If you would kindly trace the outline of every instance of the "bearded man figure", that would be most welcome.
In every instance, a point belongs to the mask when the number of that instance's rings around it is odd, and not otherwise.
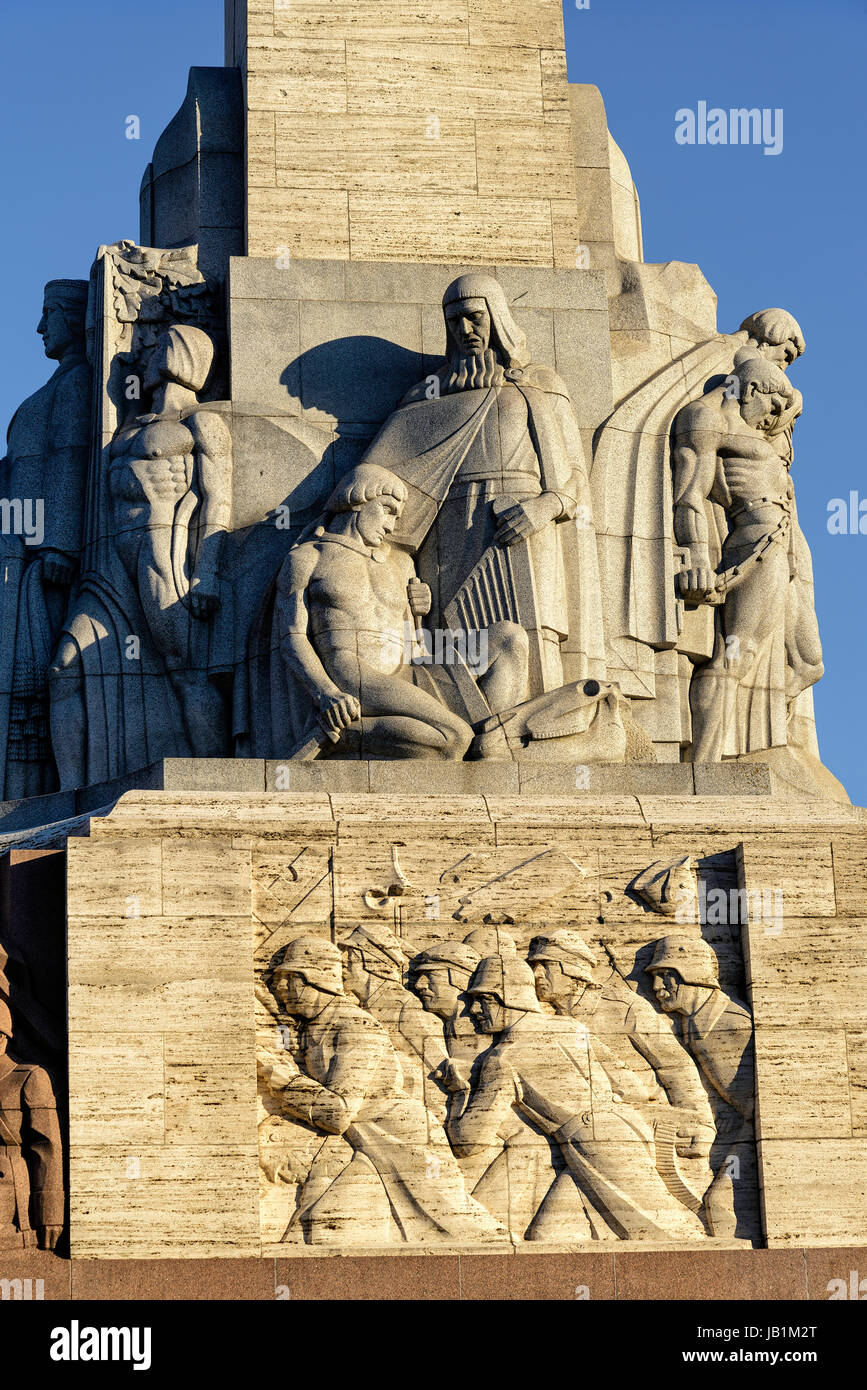
[[[485,629],[502,620],[518,623],[532,639],[525,699],[559,687],[567,680],[605,677],[598,563],[581,438],[567,388],[553,370],[531,363],[524,334],[512,317],[501,284],[488,274],[461,275],[445,291],[443,306],[447,342],[445,364],[410,391],[373,442],[362,461],[386,467],[405,481],[410,496],[394,540],[417,552],[418,575],[432,589],[431,627]]]

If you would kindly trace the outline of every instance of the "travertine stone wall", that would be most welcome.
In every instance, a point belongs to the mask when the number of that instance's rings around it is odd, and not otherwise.
[[[148,1258],[168,1253],[193,1257],[258,1254],[258,1199],[251,977],[250,850],[233,846],[232,836],[186,838],[182,831],[162,834],[159,813],[145,834],[95,835],[70,845],[68,875],[70,1095],[70,1155],[74,1174],[71,1204],[72,1254],[85,1257],[111,1250],[118,1256]]]
[[[590,265],[607,269],[612,294],[620,291],[617,260],[643,261],[641,225],[638,196],[626,158],[608,130],[604,103],[599,89],[593,85],[569,83],[569,90],[579,227],[582,244],[588,248]]]
[[[226,62],[242,68],[247,94],[248,253],[273,257],[281,246],[299,257],[574,266],[580,236],[561,0],[445,0],[437,7],[394,0],[226,0]]]
[[[769,1246],[852,1245],[867,1239],[867,1010],[865,928],[859,914],[865,863],[865,811],[822,803],[786,803],[767,797],[454,795],[319,793],[232,794],[205,791],[130,793],[83,838],[69,843],[70,1178],[73,1257],[230,1256],[273,1253],[274,1234],[260,1233],[253,986],[257,963],[296,933],[341,934],[363,918],[394,870],[394,843],[411,893],[391,925],[436,934],[416,895],[432,872],[469,854],[488,860],[559,848],[585,868],[584,898],[568,909],[579,931],[620,933],[625,941],[650,940],[670,929],[658,915],[636,919],[616,895],[644,864],[690,853],[708,881],[768,892],[768,911],[741,929],[727,924],[703,929],[719,960],[723,988],[744,992],[755,1017],[758,1169],[764,1239]]]

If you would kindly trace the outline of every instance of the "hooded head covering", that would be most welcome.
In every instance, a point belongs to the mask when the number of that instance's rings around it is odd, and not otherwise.
[[[203,389],[210,375],[215,353],[214,341],[208,334],[192,325],[182,324],[171,326],[161,337],[161,341],[167,341],[167,349],[165,374],[171,379],[197,393]]]
[[[442,300],[444,315],[447,307],[458,301],[468,299],[484,299],[491,321],[491,346],[499,351],[507,372],[520,373],[530,362],[525,335],[511,315],[504,291],[500,283],[492,276],[480,273],[470,273],[458,277],[447,288]],[[450,359],[456,347],[446,320],[446,356]]]

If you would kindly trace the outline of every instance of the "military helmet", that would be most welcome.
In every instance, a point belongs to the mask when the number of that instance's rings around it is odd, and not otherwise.
[[[534,975],[530,966],[516,956],[496,956],[488,956],[479,963],[468,985],[467,993],[472,995],[492,994],[506,1007],[528,1012],[542,1012],[536,995]]]
[[[3,998],[0,998],[0,1034],[10,1039],[12,1038],[12,1022],[11,1013],[7,1003]]]
[[[471,975],[478,965],[480,960],[479,954],[471,947],[462,942],[442,941],[416,955],[409,964],[409,972],[412,979],[431,967],[457,968]]]
[[[407,958],[400,940],[384,923],[371,922],[357,925],[350,933],[339,942],[340,949],[353,948],[363,953],[366,967],[370,973],[381,975],[383,968],[390,975],[396,970],[399,974],[407,964]]]
[[[464,944],[475,950],[481,960],[492,955],[509,956],[517,954],[517,948],[514,937],[510,933],[495,925],[484,925],[469,932],[463,939]]]
[[[671,969],[677,971],[684,983],[718,988],[718,962],[713,949],[699,936],[686,933],[671,933],[656,942],[652,959],[645,969],[648,974],[665,969]]]
[[[558,929],[547,935],[538,935],[531,940],[528,953],[528,961],[531,966],[539,962],[554,961],[560,963],[565,974],[572,978],[580,979],[588,983],[593,983],[592,970],[597,963],[597,958],[577,932],[569,929]]]
[[[290,942],[285,949],[282,960],[272,971],[272,982],[284,974],[299,973],[309,985],[335,995],[343,993],[341,956],[337,946],[325,938],[313,936],[301,936]]]

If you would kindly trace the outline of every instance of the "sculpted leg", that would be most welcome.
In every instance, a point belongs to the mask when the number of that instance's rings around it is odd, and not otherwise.
[[[187,734],[193,757],[218,757],[225,752],[227,739],[225,705],[222,697],[205,672],[188,672],[176,670],[169,673],[182,707]]]
[[[366,742],[382,742],[386,756],[421,757],[437,756],[447,760],[462,760],[473,737],[472,727],[428,693],[401,676],[384,674],[343,654],[338,654],[329,662],[328,673],[341,689],[358,694],[362,710],[363,735]]]
[[[477,680],[493,713],[497,713],[520,704],[526,696],[529,650],[529,640],[525,631],[518,624],[508,621],[502,621],[491,625],[486,631],[488,650],[488,668]]]
[[[733,679],[716,657],[695,672],[690,685],[690,702],[693,736],[691,758],[693,762],[717,762],[721,760],[725,728],[725,713],[729,703],[727,688]]]

